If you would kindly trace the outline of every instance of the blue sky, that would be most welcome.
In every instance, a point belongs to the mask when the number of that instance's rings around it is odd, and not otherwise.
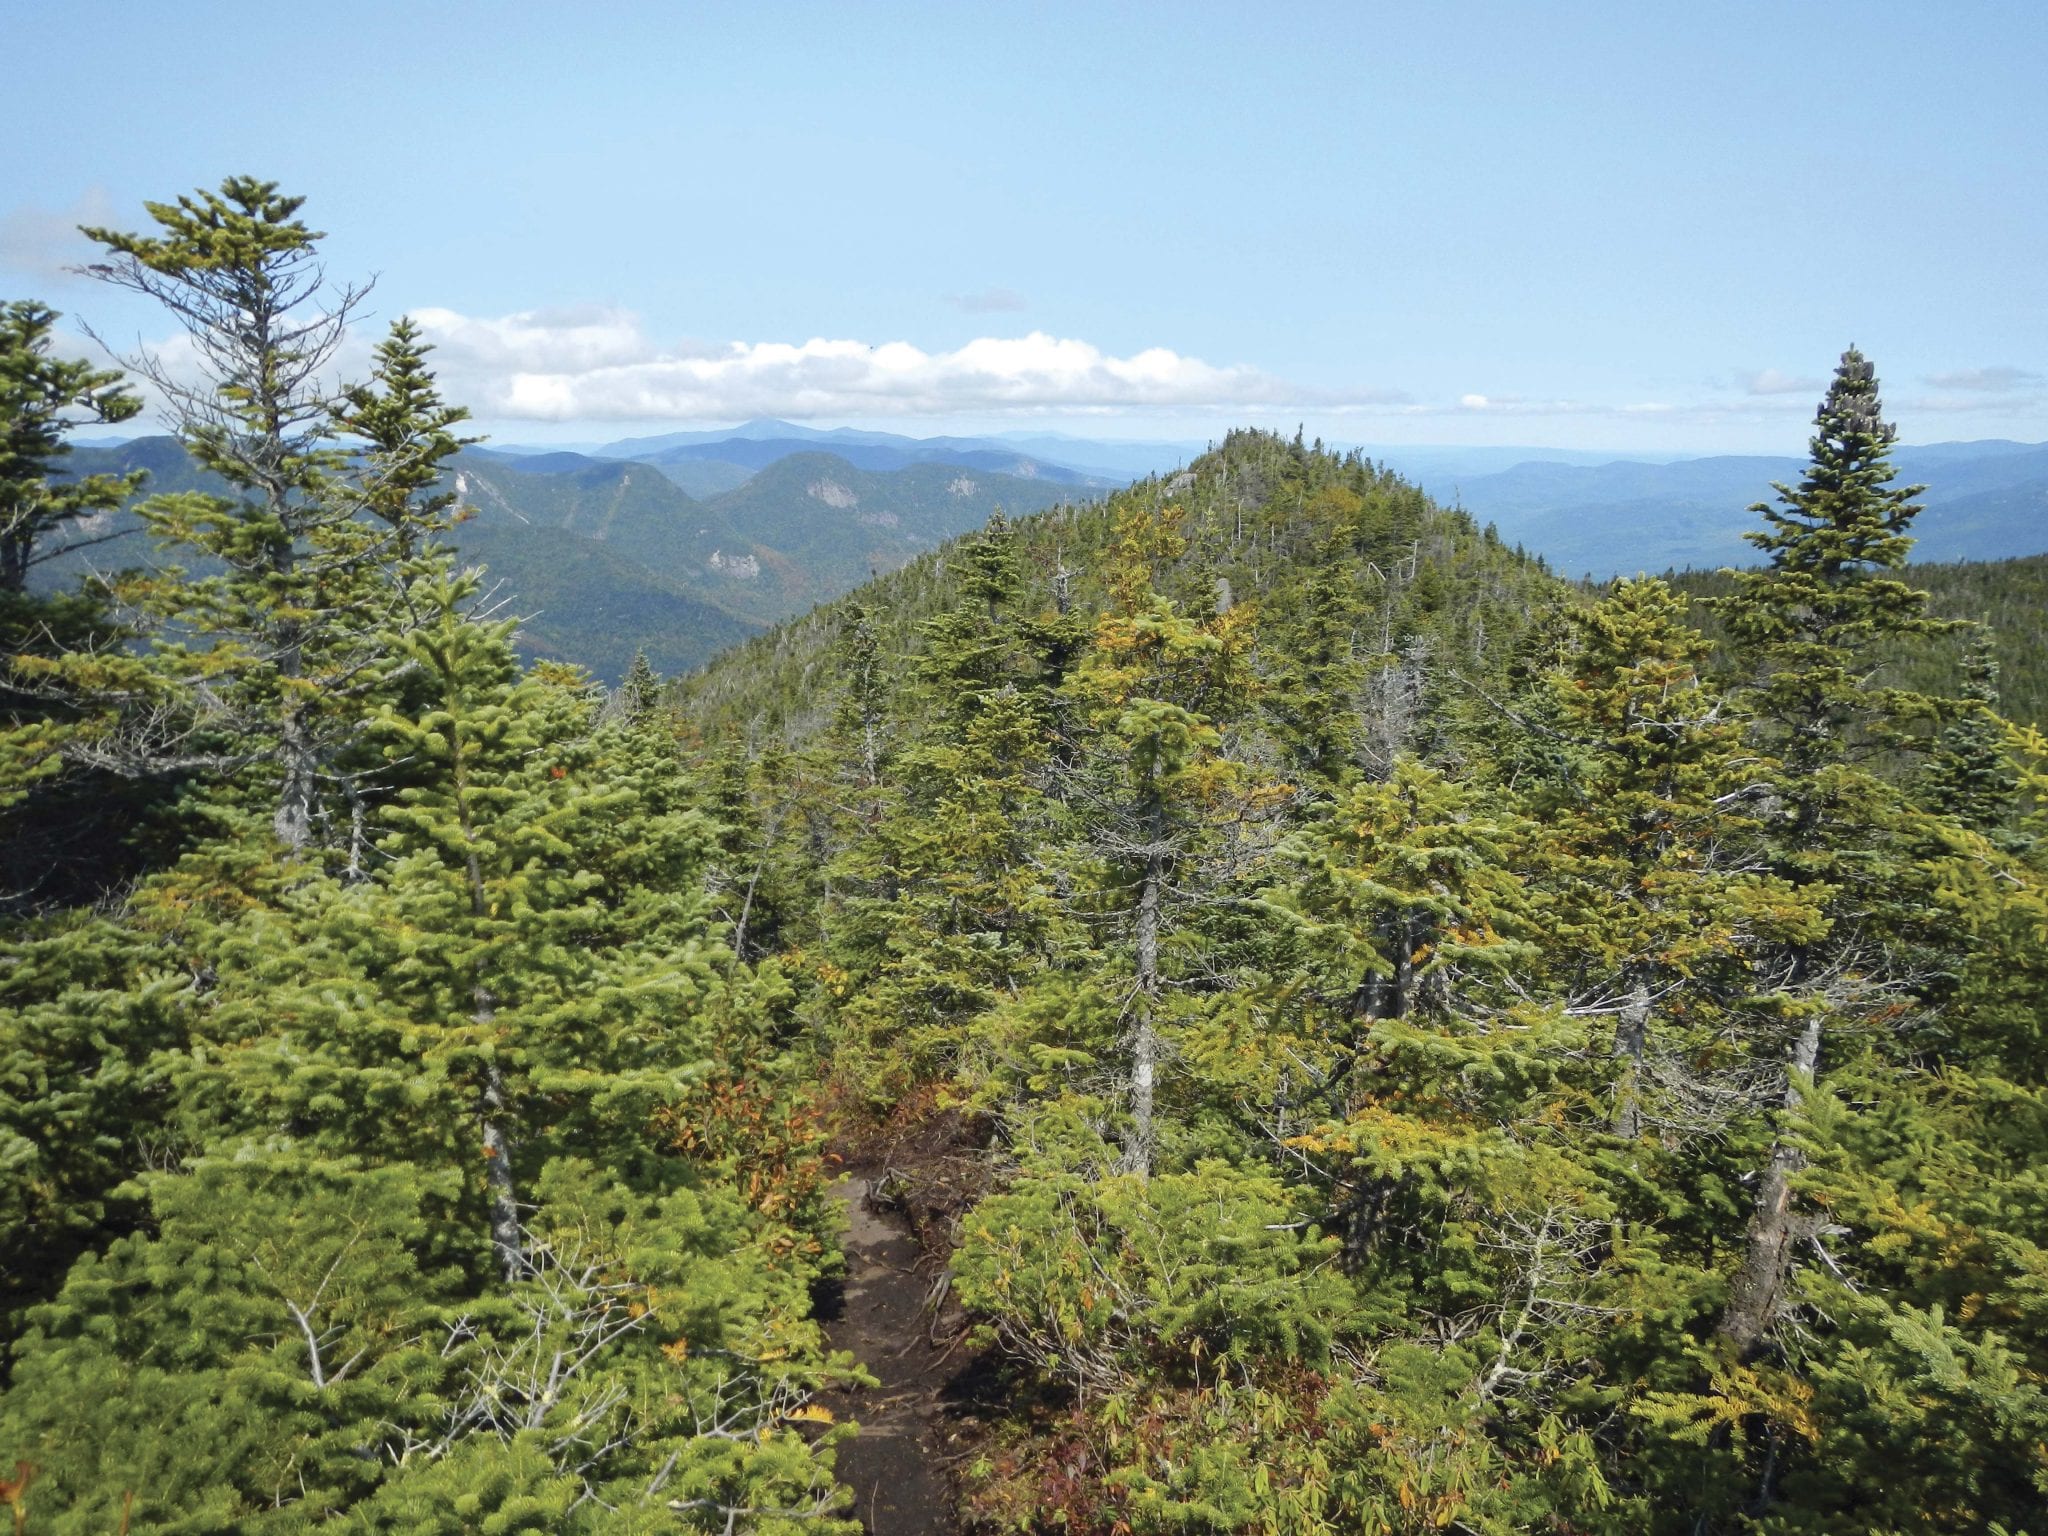
[[[161,338],[163,321],[57,269],[87,252],[64,233],[80,217],[138,227],[142,204],[246,170],[303,194],[336,276],[378,275],[374,309],[423,319],[451,390],[508,440],[595,439],[772,414],[914,432],[1053,429],[1086,435],[1208,437],[1240,421],[1287,426],[1347,442],[1525,444],[1641,451],[1799,451],[1822,380],[1851,341],[1873,356],[1906,439],[2048,438],[2048,5],[2021,3],[1201,5],[610,4],[587,16],[561,4],[144,5],[0,0],[0,30],[18,59],[0,114],[16,152],[0,185],[0,296],[36,295],[113,337]]]

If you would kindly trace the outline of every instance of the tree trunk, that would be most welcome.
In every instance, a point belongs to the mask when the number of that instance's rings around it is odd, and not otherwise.
[[[494,1061],[486,1065],[480,1097],[483,1147],[489,1203],[489,1223],[493,1252],[508,1284],[518,1281],[526,1266],[515,1182],[511,1166],[512,1147],[506,1131],[507,1110],[504,1080]],[[489,994],[480,992],[482,1018],[488,1021]]]
[[[1749,1231],[1747,1253],[1734,1279],[1719,1329],[1746,1357],[1754,1354],[1774,1321],[1796,1249],[1810,1223],[1792,1209],[1792,1178],[1805,1166],[1804,1154],[1781,1133],[1767,1165]],[[1817,1012],[1807,1020],[1789,1059],[1782,1107],[1789,1113],[1798,1107],[1802,1088],[1812,1082],[1819,1055],[1822,1026]]]
[[[1418,921],[1412,913],[1404,913],[1393,928],[1395,958],[1392,1007],[1388,1016],[1395,1019],[1406,1018],[1413,1008],[1416,988],[1415,953],[1421,942]]]
[[[1612,1055],[1620,1064],[1615,1086],[1615,1100],[1611,1128],[1616,1137],[1633,1141],[1641,1135],[1641,1074],[1651,1009],[1649,989],[1645,981],[1638,977],[1628,995],[1617,1022]]]
[[[291,708],[280,724],[280,755],[283,773],[273,824],[276,837],[287,850],[295,854],[303,850],[311,840],[317,777],[316,757],[302,712]]]
[[[509,1285],[519,1279],[526,1267],[515,1177],[512,1167],[513,1142],[509,1128],[510,1114],[505,1082],[495,1058],[487,1058],[483,1066],[479,1106],[489,1214],[488,1223],[493,1251]],[[459,727],[454,732],[452,759],[457,820],[464,840],[466,878],[473,922],[485,920],[489,909],[477,838],[467,797],[467,776]],[[474,985],[472,1018],[484,1038],[495,1034],[495,996],[487,980],[479,978]],[[458,723],[462,718],[452,686],[443,698],[450,715]]]
[[[1123,1171],[1135,1173],[1141,1180],[1149,1179],[1154,1147],[1154,1097],[1159,1045],[1153,1014],[1158,992],[1158,958],[1160,903],[1167,865],[1161,820],[1156,810],[1150,818],[1154,837],[1147,851],[1137,904],[1135,942],[1138,1021],[1133,1041],[1131,1080],[1131,1126],[1122,1159]]]
[[[291,854],[298,854],[310,843],[317,787],[318,757],[304,699],[296,690],[304,672],[305,627],[297,618],[280,618],[272,632],[278,674],[283,690],[278,728],[282,780],[273,820],[274,834]],[[288,535],[269,543],[269,568],[281,587],[289,588],[299,557]],[[265,483],[267,508],[280,527],[289,528],[294,524],[289,487],[274,478]],[[271,439],[277,441],[282,431],[272,410]]]
[[[32,541],[26,533],[0,534],[0,592],[15,594],[25,590],[26,576],[32,551]]]
[[[1124,1171],[1134,1173],[1143,1181],[1148,1180],[1154,1147],[1154,1097],[1158,1044],[1157,1035],[1148,1009],[1141,1014],[1134,1038],[1131,1086],[1131,1106],[1132,1124],[1124,1149],[1122,1163]]]
[[[1381,1175],[1361,1183],[1353,1193],[1349,1203],[1340,1210],[1340,1218],[1343,1234],[1342,1260],[1346,1269],[1355,1272],[1363,1268],[1380,1233],[1391,1198],[1398,1186],[1398,1180]]]

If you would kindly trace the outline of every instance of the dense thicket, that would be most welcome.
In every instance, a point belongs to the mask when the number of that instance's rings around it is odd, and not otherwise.
[[[988,1146],[988,1188],[960,1220],[953,1282],[1003,1364],[1015,1408],[967,1472],[969,1511],[988,1528],[1108,1532],[2020,1530],[2048,1496],[2040,1151],[2048,1126],[2038,1008],[2048,906],[2039,822],[2043,742],[1995,713],[1988,665],[1932,673],[1923,657],[1966,642],[1901,575],[1915,504],[1891,475],[1874,371],[1849,353],[1818,416],[1809,473],[1759,509],[1765,568],[1718,581],[1711,615],[1659,580],[1577,593],[1369,464],[1259,434],[1236,434],[1182,475],[968,540],[737,651],[682,688],[727,830],[713,885],[743,954],[782,956],[841,1092],[885,1116],[950,1115]]]
[[[4,782],[9,871],[24,871],[0,933],[0,1451],[17,1531],[845,1531],[812,1387],[842,1377],[809,1317],[809,1286],[827,1260],[815,1211],[820,1139],[785,1046],[789,989],[775,966],[738,960],[704,891],[722,831],[703,814],[647,676],[614,698],[571,669],[517,670],[509,627],[472,612],[480,581],[445,545],[451,498],[437,491],[464,413],[443,403],[412,328],[394,325],[365,383],[337,391],[325,379],[353,294],[328,290],[297,200],[241,177],[151,210],[152,233],[102,232],[106,278],[162,299],[187,328],[203,377],[156,368],[188,452],[232,492],[166,491],[141,506],[161,560],[60,598],[9,593]],[[109,377],[49,357],[46,312],[14,306],[0,338],[10,570],[132,487],[55,481],[66,425],[130,408]],[[114,781],[158,787],[146,839],[117,817],[53,841],[53,795]]]

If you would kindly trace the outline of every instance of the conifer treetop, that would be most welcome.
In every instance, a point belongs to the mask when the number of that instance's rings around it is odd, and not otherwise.
[[[1925,486],[1891,487],[1896,472],[1887,456],[1897,437],[1895,426],[1884,421],[1878,383],[1872,363],[1852,345],[1842,356],[1828,390],[1816,413],[1808,470],[1796,489],[1776,483],[1780,506],[1759,502],[1750,509],[1765,518],[1766,528],[1745,533],[1745,538],[1769,554],[1776,569],[1804,571],[1833,584],[1856,572],[1902,568],[1914,541],[1905,532],[1922,508],[1914,500]]]
[[[1945,633],[1954,626],[1926,614],[1926,595],[1899,578],[1914,542],[1908,530],[1921,509],[1915,499],[1926,487],[1891,485],[1897,472],[1887,456],[1897,433],[1883,418],[1877,378],[1869,360],[1853,347],[1845,352],[1817,412],[1807,471],[1797,486],[1778,484],[1778,504],[1758,503],[1751,508],[1766,525],[1743,536],[1771,557],[1764,570],[1734,573],[1736,592],[1710,604],[1725,615],[1731,634],[1797,693],[1854,692],[1853,675],[1868,664],[1869,647],[1885,638]],[[1817,696],[1806,698],[1797,712],[1812,714]]]
[[[0,592],[19,592],[30,567],[60,551],[40,547],[49,535],[80,518],[118,506],[140,487],[142,474],[56,479],[57,464],[71,451],[66,436],[72,427],[86,423],[114,424],[136,415],[142,404],[117,371],[95,369],[88,362],[55,357],[50,348],[57,312],[35,301],[0,302]]]
[[[325,236],[296,217],[303,198],[278,195],[276,182],[236,175],[223,181],[218,192],[199,190],[168,203],[144,203],[158,230],[146,234],[82,225],[84,235],[105,247],[109,259],[82,267],[83,274],[159,302],[178,321],[197,353],[202,381],[196,382],[151,353],[123,359],[167,400],[176,429],[201,464],[241,488],[258,490],[271,500],[312,487],[333,462],[318,451],[331,434],[329,389],[321,382],[370,284],[329,284],[316,245]]]

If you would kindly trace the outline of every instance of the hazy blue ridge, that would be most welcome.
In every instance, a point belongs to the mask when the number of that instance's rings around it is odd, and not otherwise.
[[[1792,457],[1720,456],[1665,463],[1617,462],[1598,465],[1528,462],[1489,476],[1422,472],[1417,478],[1433,495],[1495,525],[1502,537],[1541,555],[1562,573],[1600,577],[1647,571],[1752,564],[1755,550],[1740,535],[1757,524],[1750,506],[1775,499],[1774,482],[1797,482],[1806,461]],[[1991,442],[1900,447],[1893,455],[1901,484],[1925,483],[1913,557],[1921,561],[1985,560],[2048,552],[2048,445]]]

